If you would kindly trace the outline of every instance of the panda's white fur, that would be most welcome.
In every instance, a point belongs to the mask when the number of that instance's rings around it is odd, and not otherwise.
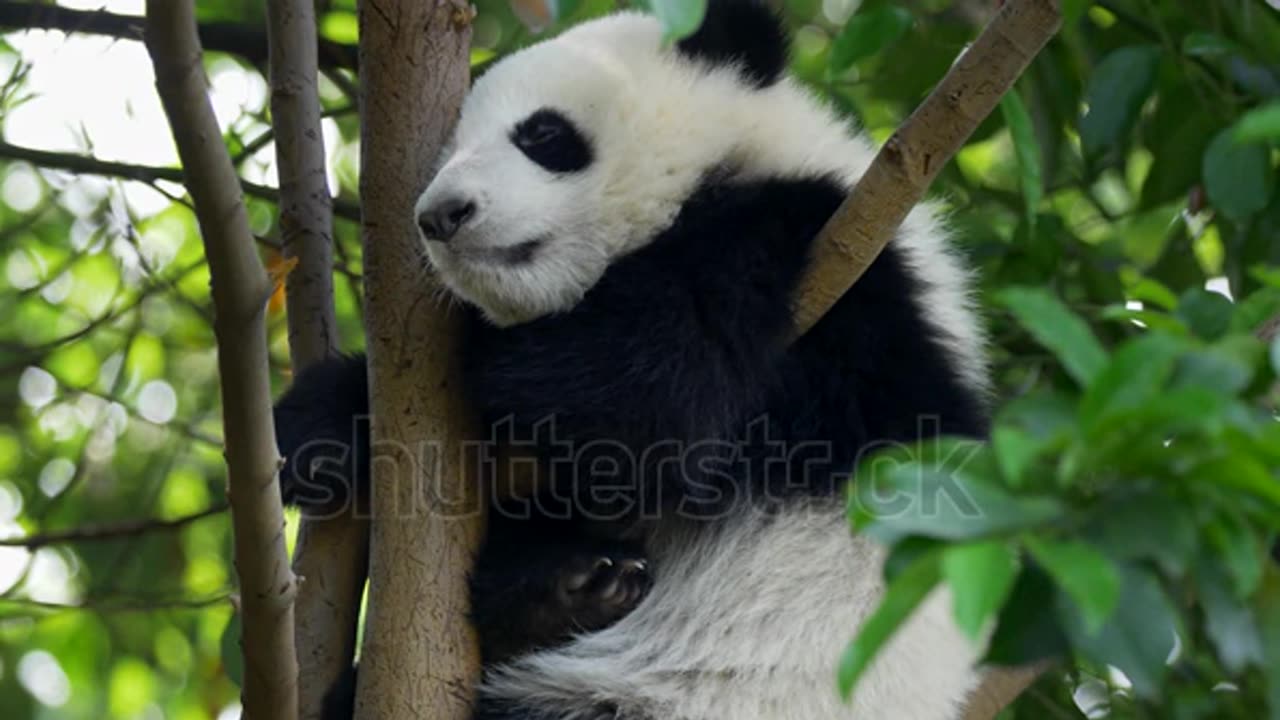
[[[547,719],[597,720],[599,702],[615,706],[618,718],[661,718],[673,720],[824,720],[830,718],[869,718],[879,720],[948,720],[959,718],[964,700],[977,683],[975,646],[953,626],[948,593],[935,591],[883,650],[860,682],[850,704],[837,697],[835,670],[838,658],[881,595],[882,548],[866,537],[851,537],[840,507],[817,504],[792,507],[779,516],[744,513],[710,533],[704,528],[670,528],[652,543],[653,563],[660,571],[650,595],[615,626],[580,638],[562,648],[536,654],[489,672],[481,692],[491,699],[500,698],[545,710]]]
[[[833,175],[852,185],[875,156],[870,143],[790,78],[759,90],[748,88],[735,68],[696,64],[663,47],[660,23],[649,17],[625,13],[589,22],[502,60],[477,81],[463,108],[456,137],[418,209],[459,193],[478,200],[477,214],[450,244],[426,243],[430,259],[450,288],[501,326],[571,309],[614,260],[638,248],[672,222],[681,205],[711,168],[728,165],[737,177]],[[528,718],[595,719],[604,705],[619,718],[690,720],[822,720],[828,718],[946,720],[956,717],[976,681],[977,648],[953,626],[947,594],[934,593],[879,656],[848,705],[837,698],[835,672],[838,658],[882,593],[882,549],[867,538],[851,536],[839,502],[813,499],[792,504],[776,515],[740,513],[715,525],[665,522],[647,544],[657,572],[653,591],[630,615],[604,630],[489,671],[481,696],[528,710]],[[968,385],[986,390],[983,338],[973,312],[967,274],[952,254],[937,210],[926,203],[912,211],[896,241],[919,280],[920,301]],[[511,144],[508,133],[515,123],[544,105],[553,105],[590,134],[596,159],[586,171],[552,179]],[[490,263],[484,250],[514,246],[554,231],[556,242],[527,264]]]
[[[419,213],[441,198],[462,193],[478,201],[476,216],[449,245],[427,242],[427,254],[453,292],[482,309],[491,320],[503,326],[571,308],[616,257],[635,249],[667,226],[706,172],[731,157],[741,177],[835,174],[851,186],[865,171],[875,154],[869,142],[791,78],[751,93],[732,66],[703,67],[662,48],[662,27],[653,17],[624,12],[578,25],[557,37],[508,56],[478,79],[462,108],[457,130],[437,175],[416,204]],[[953,256],[936,208],[925,202],[911,211],[897,240],[922,280],[923,302],[942,337],[948,339],[969,383],[986,387],[984,339],[974,316],[967,272]],[[586,171],[548,181],[544,170],[524,158],[508,138],[511,126],[549,102],[590,132],[598,158]],[[513,246],[554,231],[558,242],[531,262],[514,267],[468,258],[468,250]]]

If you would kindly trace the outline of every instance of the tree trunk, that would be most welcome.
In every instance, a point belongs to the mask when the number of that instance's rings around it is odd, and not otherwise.
[[[448,312],[422,258],[413,210],[417,195],[427,186],[431,167],[456,120],[457,110],[468,88],[471,9],[466,3],[366,0],[359,7],[362,130],[360,188],[368,302],[366,308],[373,438],[373,514],[369,602],[356,705],[359,720],[470,718],[472,690],[479,673],[478,646],[468,619],[467,576],[484,529],[479,482],[463,467],[461,445],[470,425],[457,380],[456,316]]]

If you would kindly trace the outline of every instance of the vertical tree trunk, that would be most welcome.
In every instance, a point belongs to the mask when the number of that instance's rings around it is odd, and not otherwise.
[[[362,130],[361,187],[367,292],[366,317],[370,370],[374,473],[369,606],[357,696],[357,719],[470,718],[471,691],[479,671],[478,648],[469,622],[466,578],[483,530],[479,485],[462,466],[461,443],[470,424],[456,379],[455,319],[439,301],[441,294],[426,271],[413,216],[413,204],[430,177],[430,168],[452,128],[469,80],[470,7],[462,2],[404,0],[365,0],[359,7]]]
[[[156,85],[182,161],[186,185],[194,204],[211,275],[228,478],[243,631],[241,641],[245,667],[242,694],[244,717],[256,720],[293,720],[297,715],[296,664],[293,630],[293,602],[296,586],[286,552],[281,500],[276,481],[279,460],[273,428],[264,312],[271,285],[256,250],[236,175],[208,99],[192,0],[148,0],[146,42],[155,67]]]
[[[332,265],[332,204],[326,178],[326,161],[317,84],[317,28],[313,0],[270,0],[267,4],[271,108],[280,190],[280,225],[285,257],[297,263],[287,274],[286,295],[290,352],[295,373],[336,353],[338,341],[333,298]],[[349,513],[327,518],[302,518],[292,569],[301,582],[295,604],[295,636],[299,667],[299,717],[303,720],[320,720],[327,690],[350,668],[354,657],[360,603],[368,565],[368,522]]]

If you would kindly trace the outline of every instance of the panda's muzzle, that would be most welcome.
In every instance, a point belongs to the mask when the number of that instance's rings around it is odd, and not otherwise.
[[[423,210],[417,217],[418,226],[426,240],[448,243],[460,229],[475,217],[477,208],[475,202],[467,198],[457,197],[447,197]]]

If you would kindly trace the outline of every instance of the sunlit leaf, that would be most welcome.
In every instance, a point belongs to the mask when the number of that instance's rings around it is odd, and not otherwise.
[[[896,576],[888,586],[876,610],[866,619],[853,642],[842,655],[838,668],[837,679],[840,694],[846,699],[851,697],[858,681],[877,653],[914,611],[940,580],[940,564],[938,554],[930,554],[919,558]]]
[[[978,640],[985,625],[1002,606],[1012,588],[1019,569],[1017,554],[1007,543],[999,541],[983,541],[953,546],[945,550],[942,557],[942,572],[952,592],[954,614],[958,625],[971,639]]]
[[[893,5],[888,5],[854,15],[834,39],[828,62],[830,71],[837,74],[846,70],[859,60],[879,53],[899,39],[912,25],[913,17],[909,10]]]
[[[1003,118],[1012,138],[1019,169],[1019,183],[1024,199],[1028,225],[1031,229],[1030,240],[1035,242],[1035,227],[1037,210],[1043,193],[1043,181],[1039,149],[1032,126],[1032,121],[1024,103],[1016,91],[1010,91],[1001,99],[1001,107]]]
[[[1084,618],[1086,631],[1091,634],[1096,633],[1108,619],[1116,608],[1121,588],[1120,576],[1114,564],[1096,548],[1079,541],[1058,541],[1029,536],[1024,541],[1029,552],[1053,579],[1075,602]]]
[[[1257,143],[1280,140],[1280,100],[1276,100],[1247,113],[1238,120],[1234,127],[1234,138],[1237,143]]]

